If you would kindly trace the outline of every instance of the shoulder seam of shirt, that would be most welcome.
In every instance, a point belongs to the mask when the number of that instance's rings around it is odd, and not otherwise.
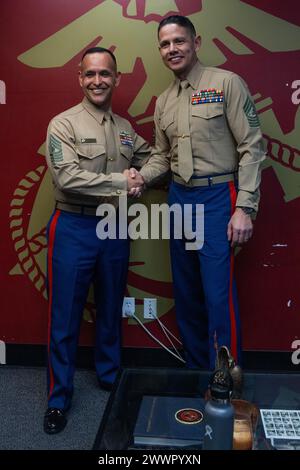
[[[133,129],[133,127],[130,122],[131,121],[129,121],[125,118],[115,113],[113,113],[113,117],[115,117],[118,122],[119,120],[119,123],[126,123],[127,125],[128,126]]]
[[[157,101],[158,102],[159,100],[159,102],[163,100],[166,95],[171,91],[174,86],[176,87],[176,81],[175,81],[171,82],[171,83],[166,90],[165,90],[158,96]]]
[[[229,76],[236,75],[238,76],[235,72],[228,70],[216,67],[210,66],[206,66],[208,67],[204,67],[204,71],[206,70],[211,71],[222,74],[229,75]]]
[[[52,120],[59,120],[63,118],[67,118],[67,117],[76,115],[81,113],[85,111],[85,110],[81,103],[60,113],[54,117],[53,118]]]

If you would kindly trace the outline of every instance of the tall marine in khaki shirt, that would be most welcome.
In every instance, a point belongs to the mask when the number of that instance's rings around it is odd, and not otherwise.
[[[192,150],[194,176],[211,176],[236,172],[238,177],[238,191],[236,203],[236,207],[248,207],[258,211],[260,177],[261,173],[260,166],[265,157],[262,136],[254,106],[247,85],[239,76],[232,72],[212,67],[206,67],[197,61],[186,78],[190,86],[190,101],[186,104],[190,117],[189,134],[186,138],[190,138]],[[171,169],[172,173],[179,175],[178,162],[178,115],[183,112],[183,108],[178,106],[181,89],[180,80],[177,76],[170,86],[157,100],[154,119],[155,123],[156,137],[155,146],[151,159],[141,172],[146,183]],[[194,94],[210,89],[223,91],[224,101],[192,104]]]
[[[104,202],[113,204],[113,211],[118,205],[119,197],[143,184],[142,178],[130,178],[128,167],[140,168],[150,156],[150,147],[134,130],[129,122],[111,111],[112,95],[120,80],[115,57],[110,51],[97,47],[86,50],[80,65],[79,82],[85,97],[81,103],[55,117],[49,125],[47,137],[47,161],[54,183],[55,209],[47,226],[48,246],[47,274],[49,305],[48,359],[48,407],[44,417],[44,432],[54,434],[63,430],[67,423],[66,413],[71,405],[76,353],[81,320],[90,284],[94,283],[96,311],[95,368],[100,387],[106,390],[111,389],[120,365],[122,304],[126,286],[129,256],[129,239],[120,237],[116,226],[116,238],[105,238],[106,232],[100,236],[96,230],[101,219],[96,214],[97,206]]]
[[[202,248],[192,252],[186,250],[185,241],[172,238],[172,229],[170,243],[176,316],[185,351],[187,367],[197,367],[214,368],[217,348],[224,345],[229,348],[236,360],[241,361],[241,343],[237,296],[233,275],[233,247],[247,242],[252,235],[253,227],[251,213],[258,211],[261,164],[265,158],[262,135],[253,101],[245,82],[233,72],[212,67],[207,67],[200,63],[197,57],[200,41],[193,25],[187,17],[175,15],[163,19],[158,28],[159,49],[164,64],[173,72],[175,79],[157,100],[154,118],[155,122],[156,142],[151,157],[140,173],[147,185],[171,169],[172,179],[169,194],[169,204],[181,205],[183,211],[186,204],[193,204],[193,217],[196,218],[196,204],[204,204],[204,242]]]

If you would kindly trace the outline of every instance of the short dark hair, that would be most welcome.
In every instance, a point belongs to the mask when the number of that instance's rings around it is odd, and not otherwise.
[[[83,53],[83,55],[81,61],[83,61],[84,57],[89,54],[98,53],[108,53],[112,58],[116,66],[117,64],[117,63],[115,55],[108,49],[101,47],[92,47],[88,49]]]
[[[162,27],[163,27],[168,24],[176,24],[187,29],[191,33],[192,37],[196,37],[196,31],[194,26],[192,22],[187,17],[179,15],[172,15],[165,18],[159,23],[158,30],[158,36]]]

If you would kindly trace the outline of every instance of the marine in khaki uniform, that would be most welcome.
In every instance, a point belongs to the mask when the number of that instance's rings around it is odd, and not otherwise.
[[[259,122],[249,90],[243,80],[232,72],[212,67],[205,67],[199,62],[196,53],[200,46],[200,41],[190,20],[181,16],[171,16],[161,21],[158,31],[159,47],[164,64],[175,74],[175,80],[157,100],[155,112],[156,144],[149,161],[140,172],[147,184],[172,168],[172,181],[169,194],[169,204],[193,204],[193,217],[196,218],[196,204],[204,204],[204,243],[202,248],[196,251],[186,251],[185,240],[171,239],[170,243],[176,314],[177,320],[185,351],[187,366],[191,368],[214,368],[217,348],[224,345],[230,349],[236,360],[241,361],[241,347],[238,305],[233,274],[233,247],[247,242],[252,235],[253,228],[251,214],[258,210],[261,163],[265,157]]]
[[[111,111],[105,111],[91,103],[86,96],[81,103],[55,117],[49,125],[47,139],[47,162],[53,177],[57,207],[63,209],[69,205],[69,212],[81,212],[76,206],[84,206],[84,212],[89,212],[88,208],[95,208],[103,201],[115,202],[117,204],[118,196],[127,194],[128,188],[128,180],[123,172],[131,165],[140,168],[149,154],[149,146],[141,136],[137,135],[129,122]]]
[[[66,412],[71,404],[76,352],[82,315],[90,284],[94,281],[96,308],[96,332],[95,359],[96,371],[100,386],[106,390],[111,389],[120,365],[121,337],[121,316],[123,297],[126,286],[129,256],[129,239],[99,239],[96,234],[96,227],[100,219],[96,214],[97,206],[103,202],[118,206],[118,197],[141,185],[143,180],[131,180],[128,169],[131,165],[139,169],[150,156],[150,147],[134,130],[128,121],[113,113],[111,109],[112,94],[120,79],[114,55],[108,50],[101,48],[91,48],[83,55],[79,76],[79,81],[85,96],[82,103],[56,116],[50,123],[47,136],[47,161],[53,180],[56,205],[47,228],[48,244],[48,287],[49,309],[48,358],[48,407],[44,419],[44,431],[51,434],[62,431],[67,423]]]

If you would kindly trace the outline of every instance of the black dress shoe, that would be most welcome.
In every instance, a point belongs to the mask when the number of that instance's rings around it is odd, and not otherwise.
[[[67,423],[67,418],[66,418],[64,410],[56,408],[48,408],[45,414],[44,419],[44,429],[45,433],[49,434],[53,434],[61,432],[65,427]]]
[[[113,384],[105,381],[99,380],[98,381],[100,388],[106,391],[111,391],[113,387]]]

